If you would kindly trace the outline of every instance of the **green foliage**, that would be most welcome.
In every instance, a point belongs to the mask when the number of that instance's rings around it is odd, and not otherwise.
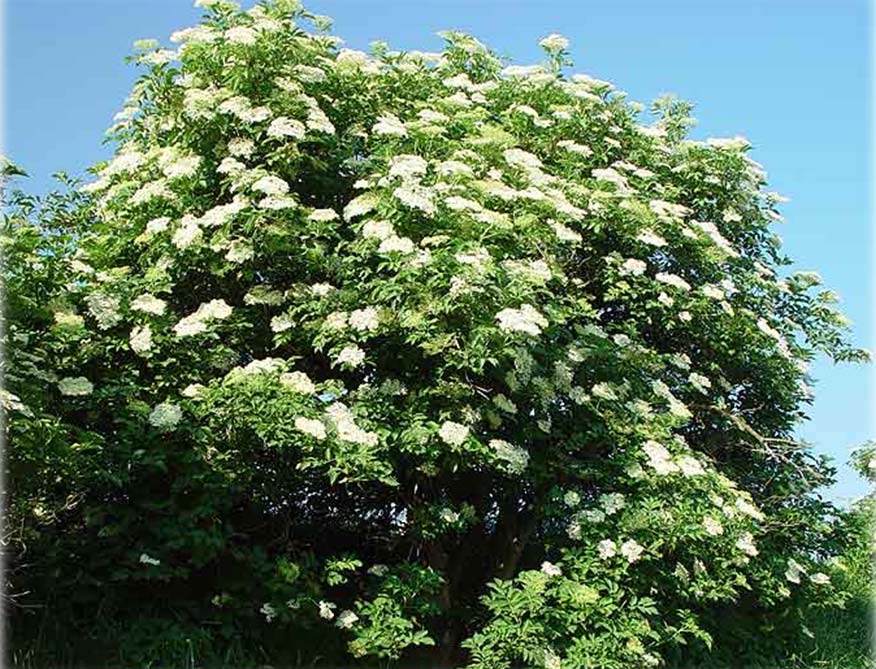
[[[19,665],[222,666],[260,662],[297,666],[441,662],[478,668],[616,668],[718,662],[744,648],[775,662],[821,653],[805,636],[826,637],[839,606],[860,606],[871,543],[861,512],[841,513],[817,493],[834,471],[792,436],[811,398],[806,364],[819,354],[854,362],[868,356],[847,343],[846,323],[814,273],[791,273],[771,224],[782,216],[745,139],[689,141],[691,105],[668,97],[652,104],[653,123],[611,83],[566,73],[569,45],[559,34],[543,38],[544,64],[509,67],[472,36],[447,31],[442,53],[395,52],[379,42],[366,54],[338,47],[325,18],[312,16],[290,0],[273,0],[244,12],[226,0],[202,0],[204,23],[174,34],[175,52],[144,42],[132,60],[145,69],[110,134],[118,150],[83,187],[62,177],[62,190],[41,200],[7,189],[2,238],[6,297],[4,391],[11,490],[6,526],[12,658]],[[4,162],[7,179],[24,173]]]

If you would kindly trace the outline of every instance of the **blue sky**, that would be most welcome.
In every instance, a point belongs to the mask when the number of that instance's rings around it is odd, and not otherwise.
[[[856,344],[872,347],[872,256],[870,134],[870,5],[863,0],[314,0],[307,8],[335,19],[334,31],[352,48],[366,48],[371,40],[386,39],[394,48],[438,50],[437,30],[457,29],[469,32],[518,63],[540,61],[537,39],[556,30],[571,39],[574,70],[611,81],[645,104],[669,91],[695,103],[695,137],[745,135],[754,145],[752,156],[766,167],[772,187],[792,199],[782,208],[788,222],[777,229],[800,269],[816,269],[843,298],[844,311],[854,322]],[[165,40],[173,30],[194,24],[200,13],[189,0],[7,0],[5,34],[5,153],[31,173],[30,188],[43,192],[49,185],[51,172],[62,169],[76,175],[111,152],[101,139],[138,73],[123,62],[135,38],[153,37]],[[799,433],[842,465],[852,447],[874,436],[872,367],[816,363],[816,401]],[[866,491],[866,484],[841,465],[839,481],[829,494],[843,502]]]

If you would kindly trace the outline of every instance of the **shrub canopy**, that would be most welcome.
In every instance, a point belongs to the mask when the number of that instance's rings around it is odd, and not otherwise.
[[[376,42],[369,54],[340,47],[325,18],[310,15],[291,0],[273,0],[243,12],[226,0],[202,0],[204,23],[171,35],[175,51],[139,42],[134,60],[146,69],[110,132],[118,150],[85,187],[39,200],[14,192],[4,227],[9,461],[13,494],[6,527],[16,553],[10,566],[14,649],[50,634],[69,656],[178,663],[184,658],[239,658],[253,649],[275,662],[446,661],[477,667],[642,667],[673,659],[686,639],[709,643],[733,611],[776,629],[802,607],[839,600],[831,557],[841,541],[835,512],[816,492],[832,471],[792,436],[810,398],[807,364],[819,352],[841,361],[866,357],[844,341],[845,323],[813,272],[788,273],[774,225],[779,201],[743,138],[691,141],[689,104],[667,97],[652,103],[652,122],[611,83],[567,71],[567,40],[555,34],[543,39],[544,63],[510,67],[472,36],[446,31],[441,53],[400,52]]]

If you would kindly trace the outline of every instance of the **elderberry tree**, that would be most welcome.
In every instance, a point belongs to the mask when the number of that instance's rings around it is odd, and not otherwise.
[[[8,436],[11,497],[5,531],[12,555],[7,576],[13,652],[40,645],[75,661],[172,664],[254,658],[277,663],[444,662],[481,669],[657,666],[732,640],[730,620],[792,635],[798,612],[844,599],[834,581],[843,519],[818,493],[833,471],[793,435],[811,398],[807,365],[819,352],[837,360],[865,360],[845,339],[846,324],[815,273],[790,273],[773,226],[779,202],[743,138],[689,141],[690,105],[668,97],[652,103],[651,117],[605,80],[568,73],[567,41],[557,34],[543,38],[544,63],[510,67],[470,35],[446,31],[441,53],[399,52],[377,42],[369,54],[340,47],[325,17],[313,16],[292,0],[271,0],[244,11],[226,0],[201,0],[203,23],[171,35],[172,49],[141,41],[133,59],[145,69],[111,131],[116,156],[92,169],[96,180],[41,200],[12,191],[4,224]]]

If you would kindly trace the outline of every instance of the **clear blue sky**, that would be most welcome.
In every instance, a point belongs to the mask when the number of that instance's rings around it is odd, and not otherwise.
[[[663,92],[672,92],[695,103],[696,137],[744,135],[754,144],[753,157],[767,168],[772,188],[792,198],[783,210],[788,222],[777,230],[801,269],[817,269],[842,296],[845,313],[854,321],[857,344],[872,347],[872,234],[869,189],[873,176],[870,164],[870,6],[861,0],[311,0],[308,9],[335,17],[335,31],[349,47],[365,49],[372,40],[385,39],[395,48],[433,50],[441,47],[436,31],[449,28],[467,31],[518,63],[541,60],[537,39],[556,30],[571,39],[575,70],[612,81],[636,100],[647,103]],[[111,151],[100,141],[138,73],[123,62],[135,38],[166,38],[173,30],[194,24],[200,13],[189,0],[7,0],[5,47],[6,120],[5,153],[32,173],[31,188],[46,190],[51,172],[62,169],[76,175]],[[799,433],[842,464],[853,446],[874,436],[872,369],[865,366],[835,366],[823,362],[815,365],[816,401]],[[843,502],[866,491],[866,485],[844,466],[830,496]]]

